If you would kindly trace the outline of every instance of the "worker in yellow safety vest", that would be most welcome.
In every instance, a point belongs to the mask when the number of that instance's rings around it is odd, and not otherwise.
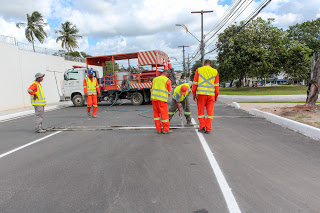
[[[169,120],[168,107],[167,102],[170,95],[171,89],[171,80],[167,77],[169,77],[169,73],[165,70],[161,75],[153,79],[153,81],[151,91],[151,99],[153,107],[154,119],[155,124],[158,134],[167,134],[172,132],[172,130],[169,130],[170,125]]]
[[[35,111],[35,132],[40,133],[44,133],[47,131],[46,130],[42,128],[42,124],[44,112],[44,107],[46,104],[46,100],[40,82],[42,82],[45,75],[46,74],[37,73],[35,76],[35,80],[32,85],[28,88],[28,92],[31,96],[31,103],[34,107]]]
[[[172,101],[169,110],[169,120],[171,120],[178,109],[179,113],[179,115],[182,119],[182,116],[181,103],[184,110],[184,114],[186,118],[188,126],[189,125],[191,124],[191,117],[190,104],[188,99],[188,95],[192,92],[188,83],[184,83],[176,87],[174,91]]]
[[[210,60],[206,60],[203,67],[198,68],[194,76],[193,84],[192,89],[193,97],[194,101],[197,101],[198,115],[199,124],[200,128],[198,131],[209,135],[212,129],[212,124],[214,113],[214,105],[217,100],[219,93],[219,74],[217,70],[211,67],[212,65]],[[205,115],[204,108],[206,108],[207,114],[206,118]]]
[[[88,76],[85,78],[83,83],[84,87],[84,92],[87,97],[87,112],[88,116],[91,116],[90,110],[93,105],[93,110],[92,117],[95,118],[96,118],[97,111],[98,107],[97,102],[97,91],[100,96],[100,90],[99,85],[97,79],[93,76],[93,72],[94,73],[92,69],[89,69],[88,72]]]

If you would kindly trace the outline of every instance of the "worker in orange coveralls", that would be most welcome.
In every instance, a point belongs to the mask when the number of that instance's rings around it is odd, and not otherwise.
[[[217,100],[219,93],[219,75],[217,70],[211,67],[211,60],[206,60],[203,67],[198,68],[195,74],[192,88],[193,98],[195,102],[197,100],[198,115],[199,125],[200,127],[199,132],[209,134],[212,129],[212,124],[214,113],[214,105]],[[206,107],[207,114],[207,118],[205,118],[204,107]]]
[[[98,104],[97,106],[97,91],[100,96],[100,90],[98,82],[96,78],[94,77],[93,76],[93,72],[94,73],[92,69],[89,69],[88,72],[88,76],[85,78],[83,83],[84,87],[84,92],[87,97],[87,110],[88,116],[91,116],[90,110],[93,105],[93,110],[92,117],[95,118],[96,118]]]
[[[173,131],[169,129],[170,125],[169,121],[168,106],[167,102],[170,95],[171,89],[171,80],[167,77],[169,77],[169,73],[165,70],[161,75],[153,79],[153,81],[151,91],[151,98],[153,107],[154,119],[155,124],[158,134],[165,134],[172,133]],[[161,121],[160,119],[161,116]]]

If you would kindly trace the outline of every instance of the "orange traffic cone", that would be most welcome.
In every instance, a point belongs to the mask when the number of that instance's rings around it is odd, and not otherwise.
[[[168,58],[168,68],[171,69],[172,69],[172,65],[169,57]]]
[[[164,70],[167,70],[168,68],[168,67],[165,60],[163,58],[163,62]]]

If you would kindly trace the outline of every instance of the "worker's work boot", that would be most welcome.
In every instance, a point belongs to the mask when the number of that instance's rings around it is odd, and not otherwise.
[[[97,118],[97,116],[95,115],[91,116],[94,118]]]
[[[198,132],[203,133],[207,132],[206,131],[204,126],[203,128],[198,130]]]
[[[207,134],[210,134],[210,131],[206,131],[203,133]]]
[[[187,120],[187,125],[191,125],[192,123],[191,124],[191,119],[189,117]]]
[[[157,134],[163,134],[163,133],[162,129],[161,131],[157,131]]]
[[[35,132],[37,133],[45,133],[47,131],[44,129],[40,129]]]
[[[171,130],[167,131],[163,131],[163,134],[169,134],[174,132]]]
[[[91,116],[91,113],[89,112],[87,112],[88,116]]]

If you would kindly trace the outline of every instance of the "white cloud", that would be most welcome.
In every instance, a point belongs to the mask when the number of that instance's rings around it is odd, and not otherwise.
[[[79,45],[79,49],[93,55],[100,55],[158,49],[166,52],[171,56],[177,57],[179,61],[182,61],[182,51],[179,45],[187,45],[186,52],[192,54],[200,43],[195,39],[182,28],[174,26],[177,24],[185,24],[188,28],[199,40],[201,27],[200,22],[200,14],[191,14],[191,11],[208,10],[214,10],[213,13],[204,14],[204,28],[205,34],[210,31],[229,6],[218,5],[218,0],[138,0],[127,1],[113,0],[79,0],[75,1],[69,0],[0,0],[2,6],[0,9],[0,34],[15,37],[22,42],[27,43],[24,33],[24,29],[20,29],[16,28],[15,23],[20,22],[25,22],[27,13],[31,14],[35,10],[39,11],[53,26],[49,26],[45,28],[48,36],[43,45],[36,42],[36,45],[52,49],[61,49],[61,44],[56,42],[56,35],[53,28],[57,26],[60,22],[70,21],[78,27],[83,38],[78,40]],[[270,18],[275,18],[274,26],[285,28],[291,25],[320,17],[320,10],[314,5],[318,5],[319,0],[273,0],[262,12],[259,16],[265,19]],[[255,0],[239,18],[238,21],[245,19],[262,1]],[[209,50],[214,49],[214,44],[207,49]],[[214,57],[215,53],[211,53],[208,57]]]

